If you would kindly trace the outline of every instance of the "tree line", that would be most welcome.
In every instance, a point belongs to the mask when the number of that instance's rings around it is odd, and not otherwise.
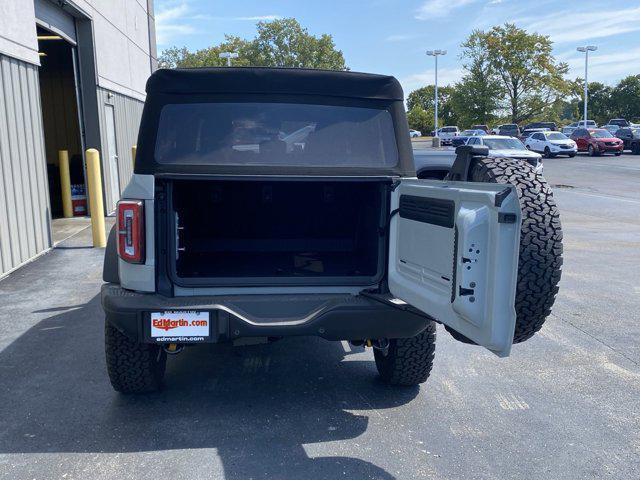
[[[542,120],[562,123],[581,119],[583,79],[567,80],[568,65],[559,61],[552,54],[553,43],[548,36],[532,33],[508,23],[485,31],[475,29],[461,45],[460,61],[465,72],[459,82],[439,88],[439,125],[456,125],[468,127],[474,124],[521,123]],[[234,66],[262,66],[348,70],[345,58],[329,34],[312,35],[294,17],[257,22],[255,38],[248,39],[227,35],[220,44],[192,51],[184,47],[172,47],[163,51],[159,59],[160,66],[164,68],[226,66],[226,59],[218,57],[221,52],[237,52],[239,57],[233,60]],[[612,87],[598,82],[589,83],[589,117],[601,124],[615,117],[623,117],[631,120],[640,119],[640,75],[631,75]],[[434,85],[427,85],[410,93],[407,98],[408,119],[410,127],[426,133],[433,129],[434,117]]]
[[[553,43],[548,36],[532,33],[508,23],[503,26],[496,26],[486,31],[476,30],[462,43],[460,59],[465,73],[459,82],[438,89],[439,125],[458,125],[466,128],[474,124],[525,123],[542,120],[563,123],[575,121],[582,118],[584,80],[580,78],[573,80],[566,79],[568,68],[566,63],[558,61],[552,54]],[[589,82],[589,118],[601,125],[612,118],[621,117],[631,120],[640,118],[640,75],[632,75],[623,79],[614,88],[598,82]],[[426,133],[432,130],[434,122],[434,85],[428,85],[410,93],[407,98],[408,119],[410,127]]]

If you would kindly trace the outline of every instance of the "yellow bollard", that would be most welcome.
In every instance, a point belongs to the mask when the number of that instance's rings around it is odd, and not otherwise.
[[[135,166],[137,151],[137,145],[135,145],[131,147],[132,159],[132,166],[135,170]]]
[[[103,199],[99,151],[95,149],[88,149],[86,152],[86,164],[89,201],[92,228],[93,244],[94,248],[102,248],[106,246],[105,224],[104,215]]]
[[[59,167],[63,213],[64,218],[69,218],[73,217],[73,212],[71,194],[69,159],[68,150],[58,150]]]

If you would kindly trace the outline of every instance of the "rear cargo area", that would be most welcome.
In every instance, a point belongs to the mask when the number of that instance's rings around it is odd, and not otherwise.
[[[368,284],[378,280],[382,274],[386,244],[384,229],[387,213],[388,182],[369,180],[339,181],[323,180],[172,180],[171,185],[171,203],[169,225],[170,246],[176,284],[229,284],[258,283],[262,280],[284,284],[317,284],[321,283]]]

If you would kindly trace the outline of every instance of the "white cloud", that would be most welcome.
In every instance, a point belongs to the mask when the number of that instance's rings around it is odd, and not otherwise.
[[[233,20],[246,21],[268,21],[277,20],[283,18],[279,15],[262,15],[260,16],[250,16],[234,17]]]
[[[419,37],[419,35],[415,34],[393,34],[386,37],[384,41],[391,42],[401,42],[415,39]]]
[[[175,38],[183,35],[187,35],[195,33],[194,27],[189,23],[190,17],[190,7],[184,2],[165,7],[160,7],[156,13],[155,18],[156,34],[158,46],[166,45]]]
[[[600,81],[604,83],[617,83],[622,77],[636,72],[635,66],[640,63],[640,47],[614,53],[606,53],[602,51],[591,52],[589,58],[589,81]],[[584,77],[584,55],[575,51],[568,51],[558,55],[558,58],[567,63],[569,67],[569,71],[568,78]]]
[[[433,85],[435,81],[435,69],[430,69],[422,72],[415,73],[399,80],[406,96],[412,91],[427,85]],[[464,70],[460,67],[449,68],[443,67],[438,67],[438,85],[441,86],[453,84],[461,79],[464,74]]]
[[[436,18],[441,18],[449,16],[454,10],[477,1],[475,0],[427,0],[416,10],[415,18],[419,20],[428,20]]]
[[[528,20],[523,20],[524,26],[528,31],[536,31],[550,36],[553,41],[558,43],[567,42],[574,42],[607,37],[640,30],[640,7],[636,7],[616,10],[597,7],[592,10],[582,12],[573,10],[559,11],[554,11],[544,17]]]

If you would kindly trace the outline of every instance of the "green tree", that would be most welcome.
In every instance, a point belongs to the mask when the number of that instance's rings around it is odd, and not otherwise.
[[[407,98],[407,107],[410,112],[414,107],[418,107],[425,111],[430,112],[433,119],[433,113],[435,109],[435,85],[428,85],[411,92]],[[453,86],[443,86],[438,88],[438,120],[439,126],[450,125],[455,125],[457,121],[456,115],[451,106],[451,97],[454,91]]]
[[[636,120],[640,119],[640,75],[631,75],[621,80],[612,90],[611,94],[612,110],[610,118],[616,117],[620,117],[632,120]],[[591,96],[588,103],[591,104]]]
[[[617,114],[615,113],[616,107],[613,93],[615,89],[600,82],[589,82],[588,87],[588,118],[594,120],[599,124],[607,123],[609,119],[614,118]],[[584,108],[584,96],[583,92],[584,86],[584,79],[577,79],[575,83],[578,88],[576,93],[577,101],[577,118],[582,120]]]
[[[462,50],[461,58],[464,62],[463,66],[466,72],[461,81],[454,86],[450,100],[452,108],[461,125],[468,126],[475,124],[489,124],[497,118],[497,112],[500,106],[499,100],[503,95],[504,91],[497,79],[492,65],[489,61],[488,53],[484,47],[482,32],[475,30],[461,46]]]
[[[500,107],[506,109],[513,123],[521,123],[541,115],[560,98],[569,91],[570,86],[564,77],[568,70],[567,64],[556,61],[552,54],[552,43],[549,37],[535,33],[531,33],[508,23],[503,26],[496,26],[485,32],[474,31],[465,43],[473,42],[474,46],[473,52],[479,53],[485,57],[490,69],[491,80],[498,82],[504,95],[504,100],[500,99]],[[469,52],[462,52],[470,61]]]
[[[172,47],[163,51],[159,59],[159,65],[163,68],[222,66],[226,65],[226,59],[218,58],[221,52],[238,52],[238,58],[233,60],[233,66],[260,66],[310,68],[342,70],[348,69],[341,51],[336,49],[331,35],[325,34],[318,37],[312,35],[293,18],[257,22],[257,34],[255,38],[247,40],[235,36],[225,35],[225,41],[220,44],[190,52],[186,47]]]
[[[434,124],[434,115],[433,110],[427,111],[419,106],[416,106],[407,112],[407,119],[410,128],[420,131],[424,135],[428,135],[431,130],[433,130]]]

